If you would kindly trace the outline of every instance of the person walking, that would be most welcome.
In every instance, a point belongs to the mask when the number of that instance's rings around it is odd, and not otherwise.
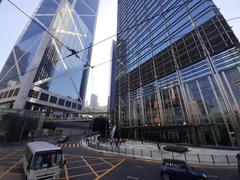
[[[239,174],[240,172],[240,154],[239,152],[236,156],[237,160],[238,168]]]

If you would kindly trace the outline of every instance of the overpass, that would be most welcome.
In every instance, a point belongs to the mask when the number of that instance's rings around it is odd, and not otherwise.
[[[52,115],[48,117],[44,117],[43,124],[43,128],[47,128],[47,127],[51,128],[58,127],[63,127],[80,128],[85,129],[90,127],[91,122],[93,121],[94,117],[101,116],[109,117],[110,113],[111,112],[81,112],[79,113],[71,113],[53,114]]]

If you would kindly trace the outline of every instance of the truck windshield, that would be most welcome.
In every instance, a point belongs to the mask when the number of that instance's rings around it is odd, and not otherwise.
[[[61,164],[62,160],[62,152],[60,151],[46,151],[44,152],[36,152],[34,156],[32,164],[32,168],[30,169],[37,170],[47,168],[49,168],[55,166],[59,166]]]

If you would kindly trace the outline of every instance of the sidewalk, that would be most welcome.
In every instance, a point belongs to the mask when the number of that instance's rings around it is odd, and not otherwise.
[[[172,159],[176,159],[183,160],[189,163],[189,164],[198,165],[222,166],[229,166],[236,167],[237,163],[236,154],[240,152],[240,151],[234,150],[212,149],[213,148],[192,147],[188,146],[189,151],[185,153],[179,153],[171,152],[163,150],[163,147],[170,144],[164,143],[160,143],[161,149],[162,150],[158,150],[157,143],[143,142],[143,144],[139,141],[127,140],[124,146],[124,143],[118,147],[114,144],[111,146],[109,142],[105,143],[101,143],[93,140],[93,137],[88,144],[88,148],[102,152],[106,153],[117,154],[137,158],[141,158],[153,160],[160,160],[169,158]]]

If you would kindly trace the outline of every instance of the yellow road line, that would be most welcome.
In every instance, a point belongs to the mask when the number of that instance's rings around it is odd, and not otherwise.
[[[6,171],[2,174],[0,175],[0,179],[6,175],[15,167],[21,162],[21,159],[18,161],[13,165]]]
[[[66,164],[64,165],[65,179],[65,180],[69,180],[68,170]],[[63,154],[63,159],[65,159],[64,156]]]
[[[78,160],[80,161],[73,161],[67,163],[69,164],[76,163],[83,162],[83,160]]]
[[[109,173],[117,167],[123,163],[126,159],[122,159],[120,162],[108,170],[104,173],[94,179],[94,180],[98,180],[104,176]]]
[[[87,163],[87,165],[96,176],[97,178],[99,176],[96,172],[91,166],[84,158],[83,156],[81,157],[85,163],[86,165]]]
[[[89,158],[98,159],[102,159],[100,157],[96,156],[83,156],[77,155],[65,154],[65,156],[76,157],[82,157]],[[115,156],[111,157],[107,157],[103,156],[104,158],[105,159],[116,160],[120,160],[123,158],[117,157],[113,157]]]
[[[89,167],[86,165],[79,165],[81,166],[77,166],[68,168],[68,170],[77,169],[78,168]],[[106,163],[103,162],[99,163],[89,164],[92,166],[100,165],[104,165]]]
[[[73,178],[87,175],[91,175],[95,173],[91,172],[89,173],[85,173],[71,176],[68,178]],[[97,171],[95,172],[100,173],[104,171],[107,171],[109,169],[106,169]]]
[[[105,160],[102,158],[101,157],[102,162],[103,160],[104,162],[112,167],[114,166],[109,162]]]
[[[17,150],[13,152],[4,156],[1,158],[0,157],[0,161],[7,158],[7,157],[12,156],[12,155],[17,153],[19,151]]]

